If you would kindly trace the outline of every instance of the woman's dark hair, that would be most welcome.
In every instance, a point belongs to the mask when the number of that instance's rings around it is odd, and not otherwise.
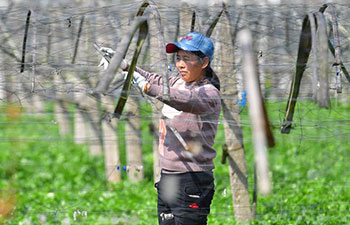
[[[206,76],[213,86],[214,85],[219,91],[220,89],[220,81],[218,77],[211,67],[209,62],[208,66],[206,68]],[[207,56],[200,51],[193,51],[192,53],[198,56],[201,60]]]

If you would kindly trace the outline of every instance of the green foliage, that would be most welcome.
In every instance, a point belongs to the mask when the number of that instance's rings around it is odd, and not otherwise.
[[[112,185],[106,183],[103,157],[93,157],[89,155],[88,146],[75,144],[71,137],[63,137],[58,135],[58,124],[54,123],[53,114],[41,116],[22,116],[16,119],[8,119],[4,110],[0,115],[0,191],[12,190],[15,194],[16,206],[11,217],[1,220],[5,224],[144,224],[157,224],[156,191],[153,186],[152,155],[152,144],[153,138],[150,134],[149,128],[151,109],[143,105],[142,133],[143,137],[143,153],[146,179],[139,183],[131,183],[123,173],[123,181]],[[273,185],[273,194],[266,196],[258,196],[257,219],[250,224],[348,224],[350,207],[349,180],[350,176],[349,163],[349,111],[347,106],[333,106],[331,110],[321,109],[309,102],[298,103],[296,112],[294,128],[290,134],[281,134],[279,130],[283,115],[285,104],[276,102],[268,105],[269,116],[275,137],[276,147],[269,149],[270,168]],[[215,160],[215,175],[216,189],[208,225],[235,224],[228,170],[228,165],[220,164],[221,146],[224,142],[223,124],[220,124],[215,147],[219,152]],[[249,118],[244,108],[242,118],[250,192],[253,186],[253,170],[254,158]],[[124,121],[120,121],[118,131],[122,156],[122,164],[126,163],[123,137]],[[87,217],[81,212],[87,211]]]

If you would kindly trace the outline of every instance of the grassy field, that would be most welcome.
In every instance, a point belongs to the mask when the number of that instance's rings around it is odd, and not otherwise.
[[[148,133],[148,121],[143,121],[143,148],[146,180],[136,184],[128,181],[123,173],[123,181],[114,185],[107,184],[105,180],[103,157],[91,157],[88,152],[88,145],[75,145],[71,137],[59,137],[58,126],[49,106],[46,114],[39,116],[22,115],[11,119],[7,115],[8,108],[3,107],[0,113],[0,199],[6,199],[15,204],[15,209],[10,217],[0,219],[0,224],[145,224],[157,224],[156,194],[152,179],[152,138]],[[269,150],[270,169],[273,182],[273,194],[266,196],[258,196],[257,219],[250,224],[350,224],[350,133],[349,106],[333,105],[329,110],[321,109],[309,102],[298,103],[294,120],[296,124],[290,134],[280,134],[279,130],[283,115],[285,102],[268,104],[268,110],[277,146]],[[227,165],[220,164],[221,152],[221,145],[224,141],[223,128],[220,124],[217,139],[218,156],[215,160],[215,174],[216,190],[208,225],[235,224]],[[250,122],[247,116],[247,110],[243,109],[242,118],[250,191],[253,185],[253,167],[254,159],[250,129]],[[125,149],[121,140],[122,161],[125,166]],[[119,137],[123,136],[123,121],[118,130]]]

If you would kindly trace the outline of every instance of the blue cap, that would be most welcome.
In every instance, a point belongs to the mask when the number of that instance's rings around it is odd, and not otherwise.
[[[209,57],[210,61],[212,61],[212,59],[214,51],[214,46],[212,40],[208,37],[199,33],[193,32],[191,32],[181,38],[179,42],[170,43],[166,45],[166,52],[169,53],[174,53],[178,51],[179,49],[187,51],[199,51],[203,53],[205,55]]]

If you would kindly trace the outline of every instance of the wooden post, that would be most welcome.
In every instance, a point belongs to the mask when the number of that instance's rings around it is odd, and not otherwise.
[[[56,74],[54,78],[55,89],[56,93],[56,99],[54,107],[55,116],[58,123],[59,130],[59,134],[62,135],[67,135],[71,134],[70,117],[68,111],[68,105],[66,101],[68,98],[67,94],[61,91],[62,84],[64,84],[64,79],[62,74]]]
[[[215,44],[216,53],[214,55],[214,64],[221,83],[222,107],[223,112],[225,139],[227,149],[229,165],[229,171],[234,213],[236,221],[242,223],[252,220],[252,216],[248,186],[247,173],[245,159],[245,153],[243,145],[243,135],[241,127],[240,110],[239,104],[236,103],[238,98],[237,81],[237,74],[234,72],[236,68],[232,67],[235,63],[234,47],[237,28],[233,21],[227,8],[225,9],[226,17],[221,17],[221,22],[214,33],[214,36],[216,31]],[[232,39],[232,44],[228,45],[223,45],[224,41]],[[225,64],[225,62],[233,62],[230,64]],[[231,31],[228,34],[227,30]]]
[[[106,120],[102,120],[102,128],[103,142],[105,157],[105,165],[106,177],[107,181],[111,183],[115,183],[121,180],[121,170],[116,168],[121,165],[119,153],[119,148],[117,134],[116,135],[117,120],[108,121]],[[103,105],[108,112],[113,111],[114,103],[112,97],[108,96],[101,96],[101,101]]]
[[[37,24],[37,16],[36,11],[32,11],[32,35],[33,33],[32,42],[32,63],[31,84],[30,88],[31,96],[31,101],[32,101],[29,107],[33,108],[32,109],[32,112],[44,112],[45,108],[44,102],[43,98],[42,93],[36,91],[36,83],[38,82],[39,78],[37,72],[36,74],[36,70],[37,56],[36,58],[38,48],[37,47],[37,42],[38,37],[37,32],[38,29]]]
[[[86,143],[88,138],[87,131],[87,130],[84,113],[82,110],[77,107],[75,107],[74,112],[74,142],[77,144],[82,144]],[[83,99],[80,97],[81,93],[75,93],[74,98],[77,99]]]
[[[57,70],[53,75],[53,79],[55,95],[54,109],[55,117],[57,121],[60,135],[68,135],[71,133],[70,120],[67,101],[68,97],[66,90],[67,90],[66,83],[66,74],[62,73],[58,68]],[[52,47],[53,51],[55,51],[65,46],[66,44],[64,37],[61,34],[62,29],[64,28],[58,24],[53,29],[56,34],[61,33],[59,35],[53,37]],[[59,54],[54,54],[51,60],[54,60],[56,64],[61,60],[63,61]]]
[[[102,137],[100,119],[100,115],[98,102],[95,99],[87,98],[87,100],[85,95],[84,98],[85,104],[82,104],[82,109],[86,110],[86,123],[85,127],[87,131],[88,140],[89,146],[89,151],[91,155],[102,155],[103,151],[102,142]]]
[[[68,109],[68,105],[66,100],[68,99],[67,92],[66,79],[66,75],[59,70],[54,73],[53,81],[55,89],[55,99],[56,99],[54,107],[55,117],[58,123],[60,135],[68,135],[71,133],[70,120]],[[57,37],[54,35],[51,48],[55,51],[59,49],[63,46],[67,46],[65,39],[62,35],[57,35]],[[57,34],[62,32],[63,26],[58,24],[52,30]],[[59,54],[53,54],[54,57],[50,57],[51,60],[54,60],[54,63],[58,63],[61,59],[63,61]],[[53,62],[48,62],[51,63]]]
[[[105,174],[106,178],[109,183],[114,183],[118,182],[122,179],[119,147],[118,136],[116,131],[118,123],[118,120],[112,120],[110,121],[106,118],[103,117],[106,116],[102,114],[102,119],[101,123],[102,131],[102,137],[104,153],[105,163]],[[102,113],[113,112],[115,104],[114,96],[104,95],[100,95],[101,107],[103,108]],[[116,27],[114,27],[111,19],[111,15],[108,13],[109,15],[107,20],[110,26],[109,29],[113,30],[114,32],[108,35],[101,36],[102,40],[103,41],[107,39],[115,40],[114,46],[118,44],[120,30]],[[93,24],[98,24],[104,21],[105,18],[101,17],[92,17]],[[98,36],[95,29],[90,28],[89,30],[94,30],[93,36],[89,40],[94,43],[97,42]],[[116,15],[115,21],[120,23],[118,16],[121,16],[117,14]],[[100,74],[103,72],[101,70]]]
[[[101,97],[97,96],[87,95],[87,91],[83,91],[88,89],[92,90],[95,85],[96,81],[92,80],[88,75],[88,71],[86,71],[84,75],[80,78],[85,88],[80,90],[83,92],[84,99],[82,104],[84,109],[86,109],[86,113],[88,121],[86,127],[88,131],[88,135],[89,149],[91,155],[103,155],[103,137],[101,120],[101,116],[100,105]],[[91,17],[89,21],[86,22],[86,27],[84,30],[90,31],[83,33],[84,15],[82,16],[80,21],[79,28],[75,45],[75,49],[73,57],[72,62],[76,60],[74,56],[80,55],[78,54],[79,48],[78,50],[79,40],[80,40],[85,44],[84,48],[79,51],[85,51],[84,59],[91,60],[91,56],[96,52],[93,46],[88,40],[92,40],[95,42],[95,32],[92,26],[94,17]]]
[[[318,43],[317,47],[319,47],[318,56],[317,54],[318,59],[317,59],[320,63],[318,64],[319,84],[319,89],[317,97],[318,103],[320,107],[329,108],[330,101],[329,97],[329,93],[328,62],[328,42],[326,22],[324,16],[321,12],[316,12],[315,14],[317,21],[317,43]]]
[[[242,62],[245,84],[247,88],[249,112],[252,124],[253,139],[254,143],[255,153],[255,159],[257,168],[258,180],[258,187],[261,194],[269,194],[271,191],[271,184],[269,174],[268,162],[267,153],[267,147],[268,141],[266,137],[266,123],[265,116],[263,116],[266,112],[264,108],[257,71],[256,64],[256,59],[254,56],[252,44],[253,44],[252,36],[249,30],[243,30],[239,32],[238,36],[241,46]]]
[[[88,111],[84,108],[88,108],[89,106],[88,102],[86,102],[86,94],[81,91],[75,91],[74,94],[74,101],[76,104],[74,110],[74,142],[77,144],[85,144],[89,143],[90,139],[91,129],[92,129],[90,124]],[[71,45],[74,49],[73,56],[71,62],[73,65],[75,62],[78,48],[83,25],[84,23],[84,17],[81,17],[78,34],[78,38],[77,36],[75,40],[73,35],[75,26],[68,24],[66,29],[69,29],[71,37],[69,38],[71,41]],[[86,90],[88,87],[86,80],[79,79],[73,79],[76,84],[74,88],[77,90]],[[85,57],[90,58],[87,53]]]
[[[332,26],[333,36],[335,48],[335,66],[334,64],[336,75],[336,93],[342,93],[342,84],[341,65],[340,66],[341,60],[340,58],[341,54],[341,48],[339,34],[338,24],[337,13],[333,4],[332,3],[329,7],[331,11],[332,19]]]
[[[160,179],[160,175],[161,171],[159,157],[159,134],[158,136],[159,130],[159,126],[160,110],[163,106],[163,103],[157,101],[155,107],[152,107],[152,124],[154,132],[153,139],[153,177],[154,183],[158,182]],[[150,47],[149,45],[150,55],[155,56],[159,55],[159,41],[157,40],[158,36],[154,35],[151,35],[157,32],[157,28],[154,20],[150,20],[149,25],[149,39]],[[151,63],[151,67],[146,69],[148,69],[157,73],[161,74],[162,72],[159,66],[158,65],[158,61],[159,63],[158,57],[151,57],[150,61]]]
[[[311,34],[312,46],[312,52],[313,64],[312,83],[312,94],[313,94],[312,98],[315,104],[317,101],[317,92],[319,79],[318,78],[318,52],[317,54],[318,46],[318,41],[316,37],[316,25],[315,18],[313,13],[309,13],[308,15],[310,23]]]
[[[125,136],[126,140],[127,162],[127,173],[130,180],[135,182],[140,181],[144,179],[144,170],[142,156],[141,130],[141,122],[139,117],[140,113],[139,102],[137,98],[130,96],[129,97],[126,105],[127,109],[127,113],[128,117],[125,130],[126,130]]]

